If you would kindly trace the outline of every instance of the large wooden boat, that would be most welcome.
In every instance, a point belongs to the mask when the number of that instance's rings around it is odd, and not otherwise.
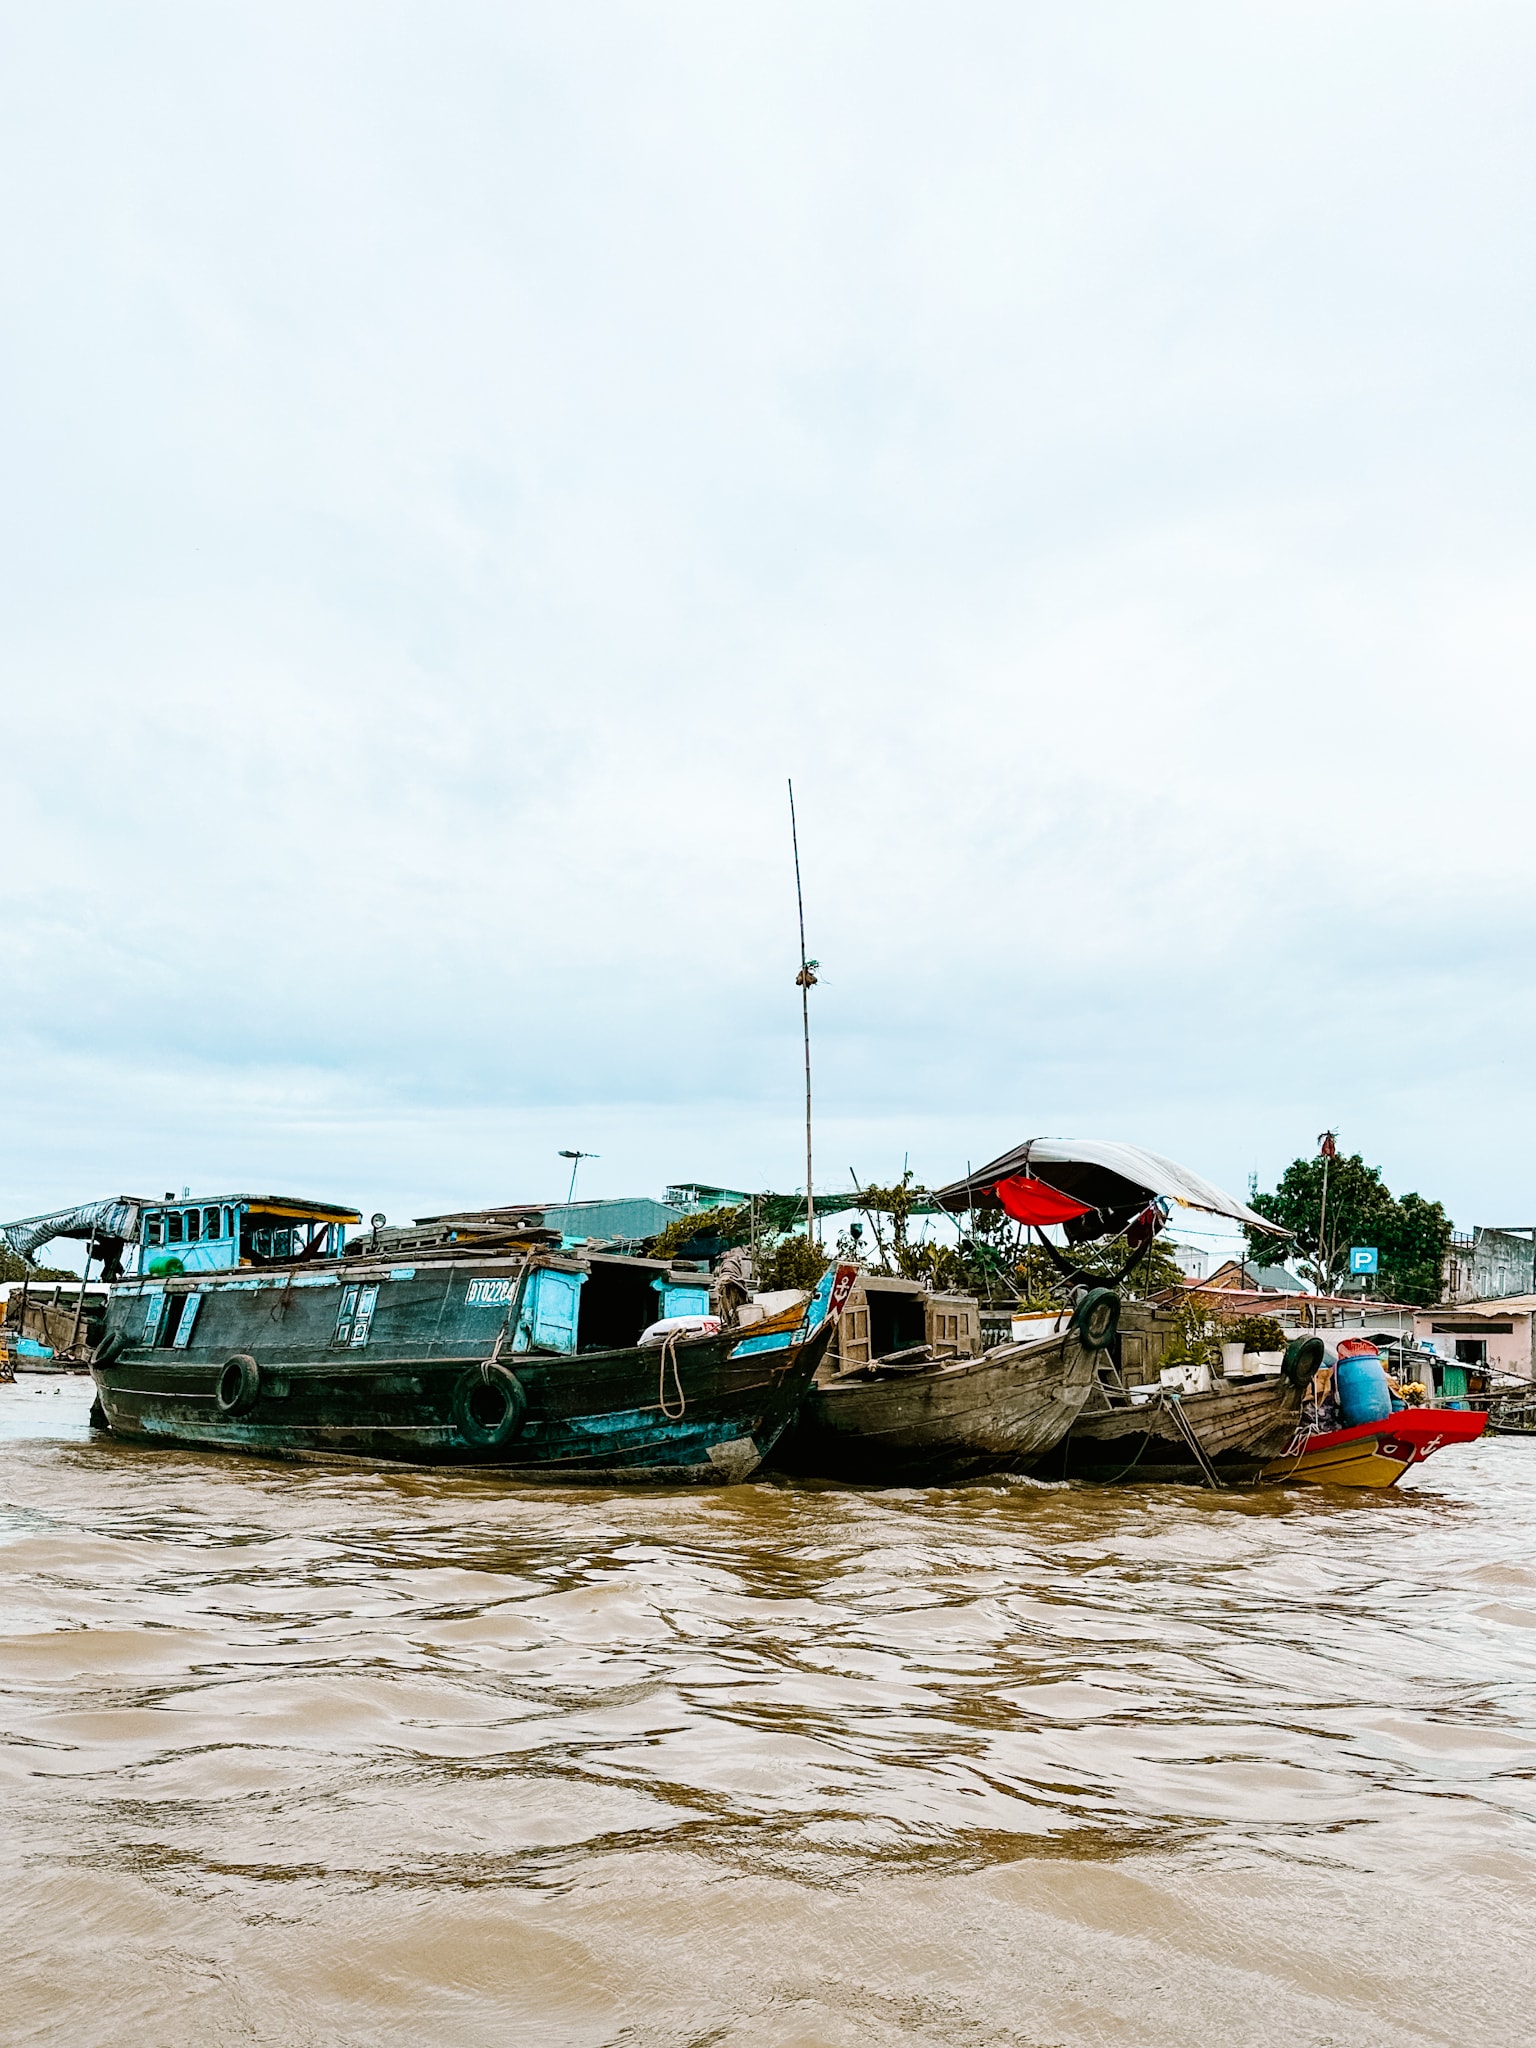
[[[808,1303],[746,1332],[710,1319],[707,1275],[651,1260],[568,1253],[540,1244],[485,1257],[463,1231],[459,1242],[400,1263],[363,1256],[319,1257],[310,1238],[287,1262],[270,1252],[265,1265],[144,1277],[114,1288],[104,1336],[92,1364],[104,1420],[114,1434],[133,1440],[271,1455],[336,1456],[493,1469],[517,1479],[563,1482],[724,1482],[749,1478],[772,1448],[825,1354],[852,1268],[832,1269]],[[646,1344],[641,1333],[662,1320],[674,1326]]]
[[[823,1367],[773,1457],[775,1467],[800,1475],[884,1484],[940,1484],[988,1472],[1028,1470],[1062,1440],[1095,1383],[1095,1364],[1114,1332],[1115,1296],[1099,1289],[1061,1333],[1038,1342],[999,1345],[977,1356],[908,1355],[874,1359],[834,1373]]]

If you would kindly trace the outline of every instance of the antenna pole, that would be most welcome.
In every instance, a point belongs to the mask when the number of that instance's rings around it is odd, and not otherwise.
[[[599,1155],[578,1149],[561,1148],[556,1156],[573,1161],[567,1200],[567,1206],[573,1203],[576,1179],[580,1161],[589,1158],[595,1158]]]
[[[798,910],[800,950],[800,970],[795,980],[801,990],[804,1051],[806,1118],[806,1162],[807,1236],[809,1242],[814,1243],[814,1197],[812,1179],[812,1092],[808,1002],[808,991],[817,979],[806,957],[803,898],[792,778],[788,778],[788,786]]]

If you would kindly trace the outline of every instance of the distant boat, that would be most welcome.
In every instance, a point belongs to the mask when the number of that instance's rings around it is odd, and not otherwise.
[[[114,1288],[104,1336],[91,1364],[106,1425],[123,1439],[266,1455],[337,1456],[492,1469],[512,1479],[617,1483],[724,1482],[749,1478],[772,1448],[826,1352],[853,1268],[831,1268],[813,1297],[743,1333],[711,1317],[708,1275],[666,1261],[561,1252],[544,1232],[477,1231],[459,1218],[404,1263],[374,1256],[367,1240],[337,1259],[320,1237],[338,1215],[333,1205],[289,1203],[287,1257],[268,1238],[261,1265],[145,1276]]]

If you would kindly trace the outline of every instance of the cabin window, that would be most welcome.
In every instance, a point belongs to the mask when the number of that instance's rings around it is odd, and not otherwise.
[[[204,1211],[204,1223],[203,1234],[206,1239],[217,1239],[223,1234],[221,1230],[221,1210],[217,1207],[210,1207]]]
[[[145,1310],[142,1331],[142,1344],[153,1349],[161,1341],[161,1329],[168,1303],[167,1297],[163,1289],[151,1290],[145,1299]]]
[[[236,1213],[232,1207],[225,1207],[223,1211],[223,1235],[227,1238],[233,1238],[236,1233]]]
[[[183,1242],[183,1220],[180,1212],[168,1212],[166,1218],[166,1244],[174,1244]]]
[[[377,1285],[362,1286],[355,1284],[343,1288],[332,1344],[339,1347],[359,1348],[367,1343],[378,1292]]]
[[[188,1347],[201,1304],[202,1296],[196,1292],[184,1296],[179,1319],[176,1324],[173,1342],[174,1348],[183,1349]]]
[[[191,1243],[199,1241],[201,1234],[201,1211],[195,1208],[186,1212],[185,1221],[186,1242]]]
[[[163,1220],[157,1216],[145,1220],[144,1240],[147,1247],[156,1248],[161,1246],[163,1239]]]

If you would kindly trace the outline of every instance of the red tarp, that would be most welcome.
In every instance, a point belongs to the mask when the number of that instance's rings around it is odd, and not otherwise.
[[[1091,1206],[1059,1192],[1033,1176],[1015,1176],[997,1181],[992,1192],[1008,1215],[1026,1224],[1043,1225],[1061,1223],[1088,1213]]]

